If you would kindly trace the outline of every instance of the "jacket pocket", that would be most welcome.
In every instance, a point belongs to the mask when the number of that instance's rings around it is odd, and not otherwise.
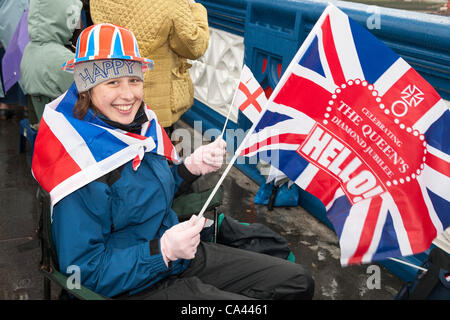
[[[183,62],[179,68],[172,69],[171,94],[171,108],[172,112],[178,112],[187,109],[192,106],[193,102],[193,86],[188,69],[191,67],[191,63]]]

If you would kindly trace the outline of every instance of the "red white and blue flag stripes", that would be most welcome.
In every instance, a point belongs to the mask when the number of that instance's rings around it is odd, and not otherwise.
[[[319,198],[325,205],[328,218],[334,226],[340,242],[342,265],[365,263],[390,257],[411,255],[427,250],[434,238],[450,225],[450,113],[447,105],[427,82],[399,56],[337,8],[329,4],[297,53],[268,101],[266,110],[243,148],[242,155],[251,156],[257,154],[280,170],[301,187]]]
[[[181,160],[165,131],[159,124],[155,114],[149,107],[145,105],[145,111],[148,121],[143,124],[140,134],[134,134],[110,126],[91,113],[87,114],[82,121],[73,116],[73,108],[79,95],[74,83],[67,92],[46,106],[39,128],[34,149],[32,165],[32,173],[40,185],[51,195],[52,206],[67,195],[129,161],[133,159],[133,168],[137,170],[145,152],[153,152],[163,156],[174,162]]]

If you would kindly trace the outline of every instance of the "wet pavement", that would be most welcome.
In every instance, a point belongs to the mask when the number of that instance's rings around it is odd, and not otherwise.
[[[368,265],[341,267],[339,260],[340,254],[337,237],[330,229],[301,207],[279,208],[269,211],[267,206],[254,205],[253,200],[259,186],[237,169],[233,168],[224,181],[224,199],[220,211],[242,222],[255,223],[262,223],[283,235],[289,242],[292,251],[296,258],[296,263],[301,263],[312,271],[315,281],[315,292],[314,299],[323,300],[392,300],[404,282],[380,265]],[[15,300],[24,299],[38,300],[43,298],[43,279],[38,269],[40,257],[40,251],[35,231],[37,224],[36,191],[38,186],[31,175],[28,159],[28,153],[19,153],[19,115],[10,120],[0,122],[0,300],[9,299]],[[214,186],[221,176],[219,172],[200,178],[194,187],[202,190]],[[374,286],[373,277],[376,273],[380,275],[379,286]],[[58,291],[53,288],[52,294],[55,298]],[[178,124],[192,131],[185,123]]]
[[[29,165],[25,154],[19,154],[19,119],[16,117],[9,120],[0,120],[0,299],[40,299],[42,295],[42,278],[37,270],[40,257],[39,244],[36,238],[35,229],[37,225],[37,218],[35,197],[37,185],[31,175]]]

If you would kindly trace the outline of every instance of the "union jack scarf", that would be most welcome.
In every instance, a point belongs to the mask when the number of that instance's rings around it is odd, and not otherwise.
[[[104,122],[91,111],[81,120],[73,117],[73,109],[78,97],[78,92],[74,83],[68,91],[46,106],[40,123],[33,154],[32,169],[32,174],[38,182],[51,196],[52,207],[60,200],[76,190],[132,160],[134,170],[137,170],[145,152],[152,152],[165,157],[169,160],[178,163],[180,159],[174,147],[164,129],[159,124],[155,114],[146,104],[144,110],[148,120],[142,125],[140,134],[131,133],[111,126]]]

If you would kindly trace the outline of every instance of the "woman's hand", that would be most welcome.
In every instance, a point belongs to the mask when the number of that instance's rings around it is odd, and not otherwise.
[[[196,149],[190,156],[186,158],[184,163],[186,167],[192,174],[197,175],[202,175],[216,171],[222,166],[223,162],[223,157],[226,152],[226,142],[221,138],[207,145],[204,145]]]
[[[200,239],[200,233],[206,221],[206,218],[198,218],[197,216],[193,215],[190,220],[175,225],[166,231],[163,235],[160,240],[161,252],[164,260],[167,266],[169,261],[174,261],[178,259],[194,259]]]

